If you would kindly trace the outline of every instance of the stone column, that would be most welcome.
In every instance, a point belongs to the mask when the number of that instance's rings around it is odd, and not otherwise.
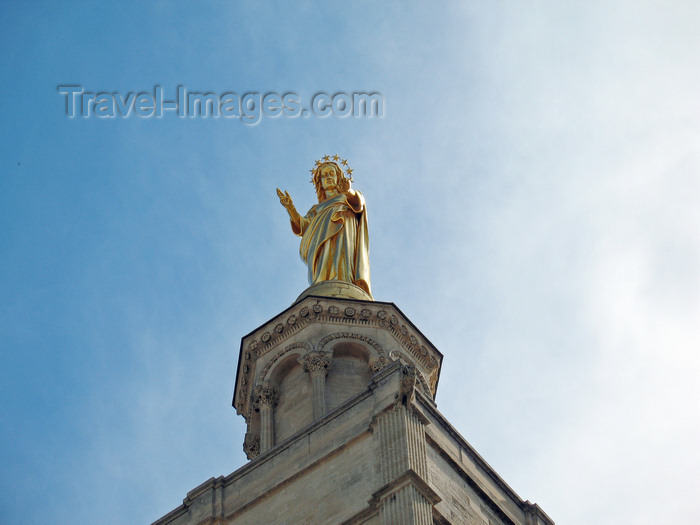
[[[325,379],[332,361],[332,357],[324,352],[313,352],[306,355],[302,358],[303,369],[310,374],[312,385],[313,419],[317,420],[323,417],[326,413]]]
[[[423,427],[425,422],[406,401],[411,399],[415,382],[411,382],[415,375],[409,366],[402,369],[403,378],[399,388],[399,398],[397,404],[374,421],[373,428],[375,438],[379,443],[380,464],[384,485],[373,495],[380,505],[380,516],[382,525],[433,525],[432,506],[440,501],[439,496],[429,487],[425,436]]]
[[[273,412],[279,398],[279,390],[269,383],[264,383],[257,386],[255,391],[254,404],[255,410],[260,412],[260,453],[263,453],[272,448],[274,444],[274,427]]]

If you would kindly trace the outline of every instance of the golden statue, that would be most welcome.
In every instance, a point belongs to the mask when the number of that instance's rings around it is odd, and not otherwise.
[[[354,284],[363,290],[371,297],[369,261],[369,247],[367,217],[364,198],[361,193],[351,188],[352,170],[347,165],[347,161],[336,156],[331,157],[327,155],[317,162],[312,172],[312,182],[316,189],[318,204],[314,205],[304,217],[300,216],[287,192],[282,192],[278,187],[277,194],[281,203],[289,213],[292,230],[295,234],[301,236],[300,255],[308,268],[308,279],[310,285],[333,280]],[[345,174],[341,166],[346,168]]]

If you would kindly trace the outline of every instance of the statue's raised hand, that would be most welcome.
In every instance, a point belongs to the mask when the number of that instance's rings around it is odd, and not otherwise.
[[[277,190],[277,194],[280,200],[280,202],[284,207],[288,209],[291,207],[293,207],[293,203],[291,198],[287,191],[283,193],[278,187]]]
[[[338,189],[341,193],[345,193],[349,191],[350,189],[350,181],[344,177],[339,180],[337,185]]]

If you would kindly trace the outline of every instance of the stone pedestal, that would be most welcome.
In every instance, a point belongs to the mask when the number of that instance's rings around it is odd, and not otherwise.
[[[339,298],[346,298],[367,301],[373,301],[373,298],[365,291],[361,288],[353,284],[342,281],[334,280],[330,280],[321,282],[311,286],[301,293],[294,303],[296,303],[307,297],[312,296]]]
[[[443,356],[393,304],[345,297],[308,295],[242,339],[233,404],[248,426],[243,448],[251,461],[226,477],[212,478],[190,492],[182,505],[154,523],[159,525],[240,524],[389,524],[549,525],[554,524],[539,507],[521,499],[438,412],[434,400]]]

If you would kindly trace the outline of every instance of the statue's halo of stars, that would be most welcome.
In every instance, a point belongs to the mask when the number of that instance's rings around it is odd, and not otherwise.
[[[323,164],[331,162],[335,164],[343,173],[345,177],[348,181],[353,182],[352,176],[353,170],[350,168],[346,159],[342,159],[338,154],[332,156],[326,155],[320,159],[315,161],[314,169],[309,170],[312,175],[310,182],[313,184],[318,170]]]

